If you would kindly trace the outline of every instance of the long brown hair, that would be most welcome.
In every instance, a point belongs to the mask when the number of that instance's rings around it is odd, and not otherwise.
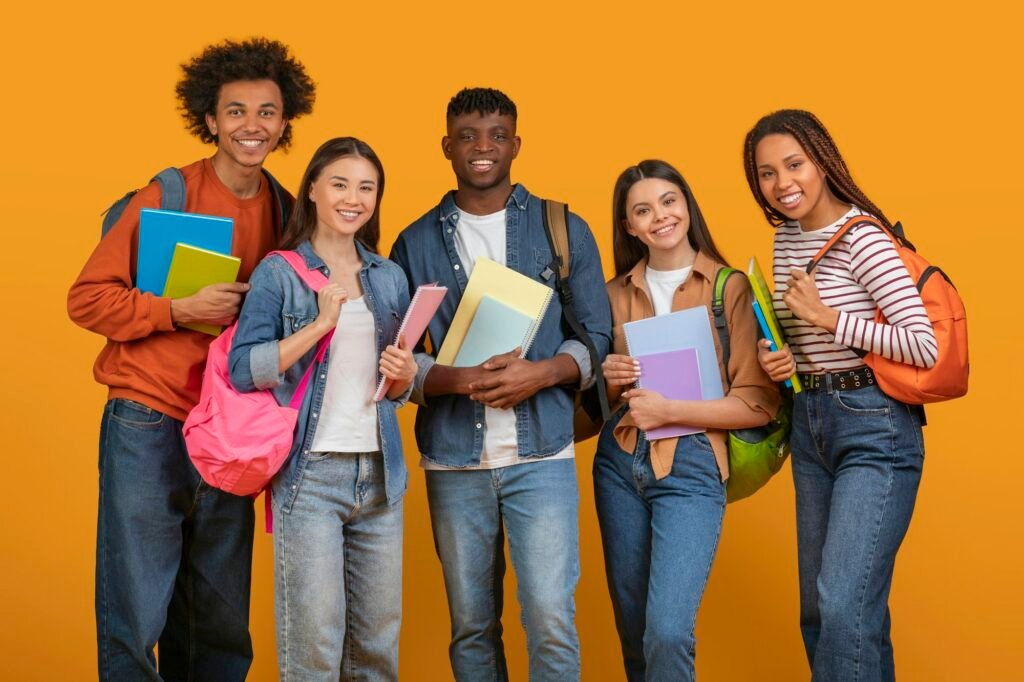
[[[622,172],[616,181],[612,201],[613,247],[616,276],[627,273],[642,259],[648,255],[648,247],[638,238],[628,233],[626,201],[629,190],[635,183],[647,178],[655,178],[665,180],[677,186],[685,198],[689,216],[688,240],[691,247],[723,265],[728,264],[715,245],[698,204],[687,182],[675,168],[665,161],[648,159],[629,167]]]
[[[787,134],[795,138],[815,165],[824,171],[828,189],[839,199],[875,216],[888,227],[893,227],[881,211],[863,192],[853,180],[849,170],[833,139],[819,119],[811,113],[803,110],[787,109],[774,112],[761,118],[746,135],[744,146],[744,163],[747,181],[753,195],[771,225],[778,227],[790,219],[771,206],[761,192],[755,158],[756,145],[765,137],[774,134]]]
[[[292,250],[311,237],[317,224],[316,206],[309,196],[312,184],[317,181],[324,169],[339,158],[350,156],[366,159],[376,168],[378,175],[376,204],[373,213],[369,219],[355,234],[355,238],[371,251],[377,254],[380,235],[380,213],[385,181],[384,170],[381,162],[376,154],[365,142],[353,137],[338,137],[325,142],[314,154],[303,176],[281,243],[281,249]]]

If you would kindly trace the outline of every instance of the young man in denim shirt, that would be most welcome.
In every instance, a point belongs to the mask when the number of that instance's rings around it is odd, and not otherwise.
[[[413,398],[419,405],[415,430],[424,468],[434,536],[444,575],[452,624],[451,663],[456,680],[508,679],[501,635],[504,530],[507,534],[527,638],[530,680],[570,680],[579,679],[579,645],[574,622],[574,592],[579,574],[578,537],[578,494],[573,444],[573,393],[594,383],[594,369],[586,346],[570,332],[555,292],[526,358],[515,351],[494,357],[476,367],[460,368],[438,365],[431,354],[420,352]],[[411,288],[436,280],[450,291],[428,329],[434,351],[441,346],[478,257],[488,257],[554,289],[551,249],[543,225],[541,200],[510,180],[510,167],[522,144],[516,133],[516,106],[501,91],[476,87],[459,92],[449,103],[442,152],[451,161],[458,188],[400,234],[391,256],[406,272]],[[588,227],[578,216],[570,215],[568,227],[571,256],[569,285],[577,315],[602,359],[610,347],[611,320],[597,245]]]
[[[233,219],[233,254],[242,260],[237,282],[211,285],[188,297],[174,299],[143,292],[134,287],[141,208],[160,208],[163,188],[155,181],[134,195],[113,227],[97,246],[67,296],[70,319],[107,339],[94,367],[95,379],[109,388],[100,434],[96,586],[97,641],[100,680],[244,680],[252,661],[252,648],[248,625],[254,516],[251,499],[214,490],[201,481],[182,440],[182,423],[197,401],[211,335],[181,327],[186,323],[225,324],[237,315],[248,277],[265,253],[277,245],[290,196],[277,201],[261,165],[272,150],[290,144],[290,121],[312,110],[315,87],[303,68],[280,42],[260,39],[214,45],[183,66],[184,75],[176,88],[188,130],[217,149],[213,156],[179,168],[185,191],[184,208],[190,212],[225,216]],[[159,641],[159,666],[152,650]]]

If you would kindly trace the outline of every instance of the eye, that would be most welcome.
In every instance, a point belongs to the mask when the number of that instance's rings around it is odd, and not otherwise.
[[[774,174],[773,171],[767,170],[763,171],[762,170],[761,176],[762,178],[766,178],[770,177]]]
[[[639,208],[635,210],[635,215],[640,216],[646,215],[647,214],[649,210],[645,207],[641,208]]]
[[[494,136],[494,140],[500,141],[504,141],[508,138],[507,137],[504,133],[499,133]]]
[[[273,118],[276,113],[272,110],[261,110],[259,115],[264,118]]]
[[[465,141],[471,141],[473,140],[473,136],[469,134],[464,134],[460,136],[460,140]]]
[[[242,114],[242,111],[239,109],[230,109],[226,112],[228,116],[238,116]]]
[[[675,203],[676,199],[674,197],[670,197],[670,198],[665,199],[664,204],[665,205],[667,206],[672,204]]]
[[[341,190],[345,189],[346,186],[345,183],[339,182],[334,182],[333,184],[332,182],[332,187],[336,189]]]
[[[801,161],[796,161],[792,163],[791,163],[789,167],[790,169],[794,170],[802,165],[804,163]]]

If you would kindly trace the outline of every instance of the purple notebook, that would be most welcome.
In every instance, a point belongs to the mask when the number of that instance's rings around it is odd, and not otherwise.
[[[685,348],[676,350],[640,356],[636,358],[641,366],[641,374],[637,384],[639,388],[655,391],[666,398],[674,400],[702,400],[702,392],[697,348]],[[704,432],[706,428],[694,427],[678,424],[668,424],[644,433],[649,441]]]

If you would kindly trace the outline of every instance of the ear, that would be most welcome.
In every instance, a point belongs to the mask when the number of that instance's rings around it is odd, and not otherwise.
[[[215,116],[211,114],[207,113],[205,116],[205,122],[208,129],[211,134],[216,138],[218,133],[217,132],[217,124]]]
[[[452,141],[449,136],[446,135],[441,138],[441,146],[443,154],[446,159],[451,160],[451,151]]]
[[[519,152],[521,147],[521,139],[518,135],[513,138],[512,160],[513,159],[517,158]]]
[[[623,226],[627,234],[634,237],[637,237],[635,230],[631,227],[629,222],[627,218],[627,220],[623,220]]]

